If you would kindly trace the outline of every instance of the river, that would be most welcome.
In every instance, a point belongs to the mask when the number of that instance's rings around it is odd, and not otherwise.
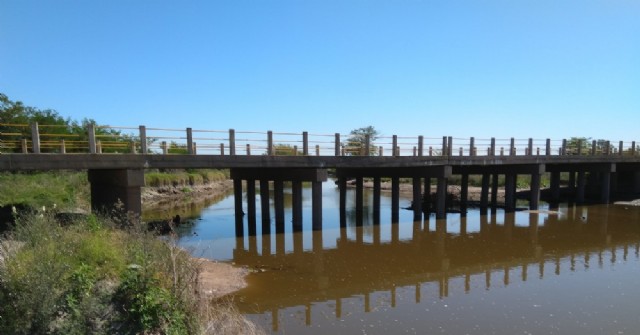
[[[257,236],[235,239],[233,197],[229,196],[192,214],[191,222],[179,229],[179,244],[198,256],[229,262],[252,269],[247,287],[232,296],[242,313],[269,333],[280,334],[634,334],[639,328],[636,306],[640,298],[637,282],[640,274],[640,208],[610,205],[579,206],[567,203],[552,211],[543,203],[539,211],[533,213],[525,210],[507,213],[499,209],[485,216],[472,208],[466,215],[448,214],[446,220],[437,220],[432,216],[419,222],[413,222],[413,211],[401,210],[399,223],[391,225],[391,200],[383,194],[380,211],[381,223],[374,226],[370,207],[366,207],[362,226],[355,225],[354,192],[347,193],[347,227],[341,229],[339,223],[339,193],[332,182],[323,183],[323,231],[311,232],[311,189],[304,189],[304,230],[300,233],[292,233],[290,207],[286,213],[286,234],[261,236],[259,221]],[[401,199],[401,206],[410,206],[410,199]],[[365,202],[371,203],[372,194],[365,192]],[[290,194],[286,194],[286,203],[290,205]],[[259,194],[256,198],[258,213],[260,201]]]

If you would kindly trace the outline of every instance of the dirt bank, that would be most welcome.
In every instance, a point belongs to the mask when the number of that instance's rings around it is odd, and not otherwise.
[[[200,267],[201,271],[198,278],[198,286],[200,293],[208,297],[217,298],[232,293],[243,288],[247,285],[245,277],[249,272],[246,268],[240,268],[229,264],[202,258],[196,259],[201,262]]]
[[[481,193],[481,187],[469,186],[468,189],[468,201],[480,201]],[[400,183],[400,196],[412,198],[413,193],[413,185],[409,183]],[[459,198],[461,190],[461,187],[458,185],[449,185],[447,188],[447,193],[451,194],[455,197]],[[381,182],[381,190],[384,192],[391,192],[391,182]],[[504,189],[499,187],[497,194],[497,198],[499,202],[504,202]],[[373,189],[373,182],[370,181],[362,183],[365,188]],[[431,184],[430,192],[435,194],[436,190],[436,186]],[[424,194],[424,185],[422,185],[421,190],[421,194]]]
[[[223,197],[232,189],[233,185],[232,180],[223,180],[200,185],[182,186],[144,187],[142,191],[142,196],[143,208],[148,209],[167,207],[172,207],[177,203],[183,202],[196,203],[203,203],[215,198]],[[234,266],[230,264],[202,258],[196,258],[200,265],[200,272],[198,278],[198,288],[202,295],[211,298],[218,298],[246,287],[246,283],[245,276],[249,273],[247,269]]]
[[[151,208],[164,205],[166,203],[182,201],[188,198],[195,202],[200,202],[210,198],[219,197],[224,195],[232,189],[233,185],[232,180],[223,180],[204,184],[184,186],[143,187],[142,192],[142,203],[144,208]]]

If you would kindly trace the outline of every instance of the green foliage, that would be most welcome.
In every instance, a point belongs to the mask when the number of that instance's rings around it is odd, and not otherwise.
[[[590,138],[582,137],[571,137],[567,142],[567,153],[576,155],[579,151],[581,155],[585,155],[589,153],[591,144],[590,142]]]
[[[377,151],[374,142],[379,138],[379,132],[372,126],[368,126],[356,129],[355,129],[350,132],[350,137],[342,144],[345,151],[347,155],[365,155],[365,149],[367,146],[367,140],[369,144],[369,155],[373,156],[377,155]]]
[[[130,322],[129,328],[136,333],[151,331],[157,329],[165,329],[167,334],[182,334],[187,333],[187,318],[184,312],[180,310],[179,303],[171,293],[160,285],[160,280],[152,275],[145,273],[144,269],[132,265],[123,273],[120,285],[116,293],[115,298],[122,306],[124,318],[122,322]]]
[[[184,155],[188,154],[188,149],[186,144],[179,144],[172,140],[167,149],[169,154],[184,154]]]
[[[196,334],[200,328],[198,307],[194,288],[198,265],[186,254],[158,239],[141,226],[129,223],[127,230],[117,229],[121,224],[110,219],[90,216],[67,227],[61,227],[49,216],[26,215],[19,217],[15,229],[0,242],[1,251],[4,260],[0,267],[0,334],[108,334],[116,332],[122,334],[148,333],[161,334]]]
[[[57,208],[61,209],[76,208],[89,208],[88,200],[90,191],[86,173],[71,171],[52,172],[13,173],[5,172],[0,173],[0,183],[3,187],[3,192],[0,192],[0,205],[24,203],[37,208],[45,207],[50,210],[55,204]]]
[[[229,178],[229,170],[195,169],[192,170],[178,170],[166,172],[155,171],[145,173],[145,185],[152,187],[163,187],[168,186],[181,187],[199,185],[217,181],[225,180]]]
[[[89,125],[94,126],[96,140],[100,141],[103,152],[130,152],[130,143],[137,140],[135,136],[123,134],[115,129],[99,126],[95,120],[87,118],[77,121],[65,118],[53,109],[39,109],[35,107],[26,106],[20,101],[11,101],[6,94],[0,93],[0,149],[5,152],[21,152],[20,140],[25,139],[31,140],[32,130],[29,124],[38,123],[41,143],[41,151],[46,152],[60,152],[60,141],[65,140],[65,147],[67,152],[86,152],[88,148],[88,134],[87,130]]]
[[[274,154],[278,156],[290,156],[301,155],[304,153],[296,147],[292,146],[288,144],[275,144],[273,150],[274,150]]]

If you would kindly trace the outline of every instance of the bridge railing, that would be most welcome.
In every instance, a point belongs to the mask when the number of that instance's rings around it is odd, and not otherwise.
[[[635,141],[613,141],[576,138],[558,140],[525,138],[475,138],[407,136],[354,137],[350,134],[328,134],[261,131],[212,130],[155,128],[143,126],[135,127],[99,126],[88,124],[83,128],[76,125],[0,124],[0,153],[81,153],[104,154],[131,153],[172,154],[245,155],[264,155],[287,156],[300,155],[321,156],[484,156],[611,155],[640,155],[640,149]]]

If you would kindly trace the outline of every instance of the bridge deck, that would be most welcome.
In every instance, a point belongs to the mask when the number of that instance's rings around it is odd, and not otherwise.
[[[142,169],[165,168],[308,168],[316,169],[331,168],[367,168],[420,168],[433,166],[476,167],[532,165],[544,164],[580,170],[580,166],[593,170],[594,166],[612,164],[633,165],[640,164],[640,156],[605,155],[587,156],[439,156],[434,157],[428,156],[416,157],[410,156],[390,157],[368,156],[257,156],[237,155],[233,156],[207,155],[170,155],[148,154],[0,154],[0,170],[6,171],[70,169],[74,170],[93,169]]]

